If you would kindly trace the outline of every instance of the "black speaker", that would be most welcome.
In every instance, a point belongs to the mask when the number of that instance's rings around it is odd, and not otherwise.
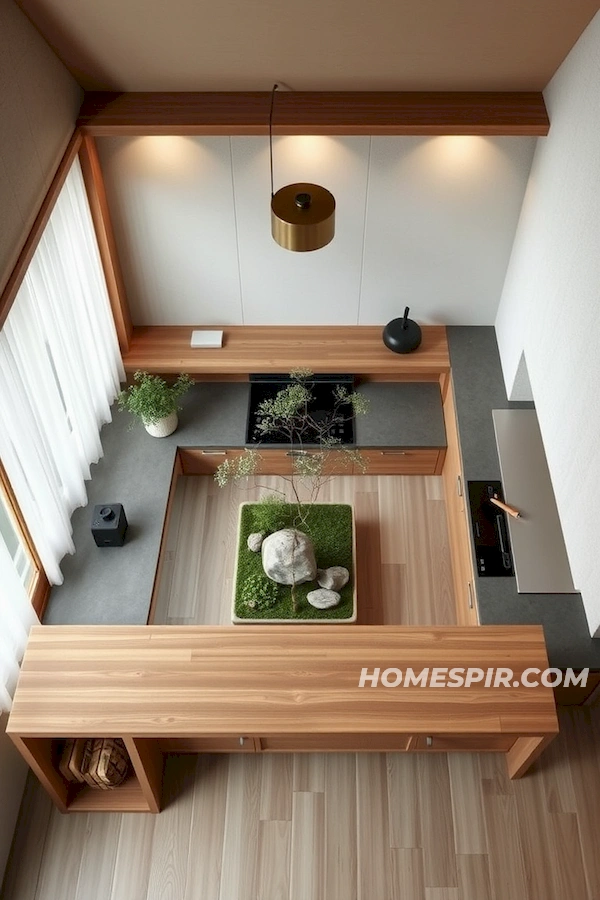
[[[91,529],[96,545],[100,547],[114,547],[123,546],[128,525],[123,506],[122,504],[104,504],[94,506]]]

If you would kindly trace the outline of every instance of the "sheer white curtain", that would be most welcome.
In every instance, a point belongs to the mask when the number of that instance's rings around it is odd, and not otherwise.
[[[0,534],[0,708],[0,712],[9,710],[19,671],[19,662],[23,655],[30,627],[38,621],[24,586],[17,572],[12,558]]]
[[[70,519],[73,510],[87,502],[85,480],[90,478],[90,465],[103,455],[99,434],[101,425],[111,420],[110,406],[124,377],[118,343],[79,163],[75,161],[58,199],[16,299],[0,335],[0,456],[50,583],[62,583],[59,564],[64,554],[74,552]]]

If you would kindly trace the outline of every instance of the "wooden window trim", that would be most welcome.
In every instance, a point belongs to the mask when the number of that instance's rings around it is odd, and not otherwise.
[[[0,461],[0,486],[3,495],[6,499],[14,517],[20,537],[27,550],[31,559],[34,571],[33,579],[28,591],[33,607],[41,620],[46,607],[51,587],[46,575],[41,561],[21,511],[4,467]]]
[[[133,330],[130,312],[126,297],[126,292],[119,259],[116,241],[112,225],[103,175],[94,137],[84,136],[80,145],[79,156],[84,181],[107,287],[112,312],[120,348],[123,355],[129,350]]]
[[[78,126],[74,131],[47,193],[44,198],[33,226],[27,237],[17,261],[0,296],[0,329],[6,320],[65,181],[75,158],[79,157],[110,301],[122,353],[128,352],[132,331],[132,325],[106,195],[102,173],[93,138],[83,136]]]

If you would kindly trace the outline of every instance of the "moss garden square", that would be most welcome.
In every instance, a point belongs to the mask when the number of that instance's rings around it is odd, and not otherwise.
[[[355,531],[353,511],[351,505],[332,503],[315,503],[303,508],[303,522],[297,526],[294,521],[298,511],[295,504],[279,503],[270,507],[262,503],[245,502],[240,505],[232,618],[233,623],[314,623],[318,624],[352,622],[356,620]],[[340,599],[337,605],[325,609],[315,608],[307,599],[308,594],[320,589],[316,579],[293,585],[278,583],[267,576],[263,567],[263,554],[259,548],[255,551],[248,548],[249,535],[258,535],[265,538],[281,529],[294,529],[308,536],[313,545],[318,571],[341,566],[351,574],[348,582],[338,589]]]

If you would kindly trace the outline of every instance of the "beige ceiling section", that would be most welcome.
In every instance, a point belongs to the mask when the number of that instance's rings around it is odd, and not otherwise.
[[[265,90],[276,79],[298,90],[542,90],[598,8],[597,0],[380,0],[370,4],[360,0],[255,0],[223,0],[213,3],[184,0],[101,0],[21,0],[22,6],[86,89],[165,91],[210,90]]]
[[[80,88],[20,10],[11,0],[1,0],[0,9],[0,290],[4,287],[15,264],[73,130],[82,97]]]

